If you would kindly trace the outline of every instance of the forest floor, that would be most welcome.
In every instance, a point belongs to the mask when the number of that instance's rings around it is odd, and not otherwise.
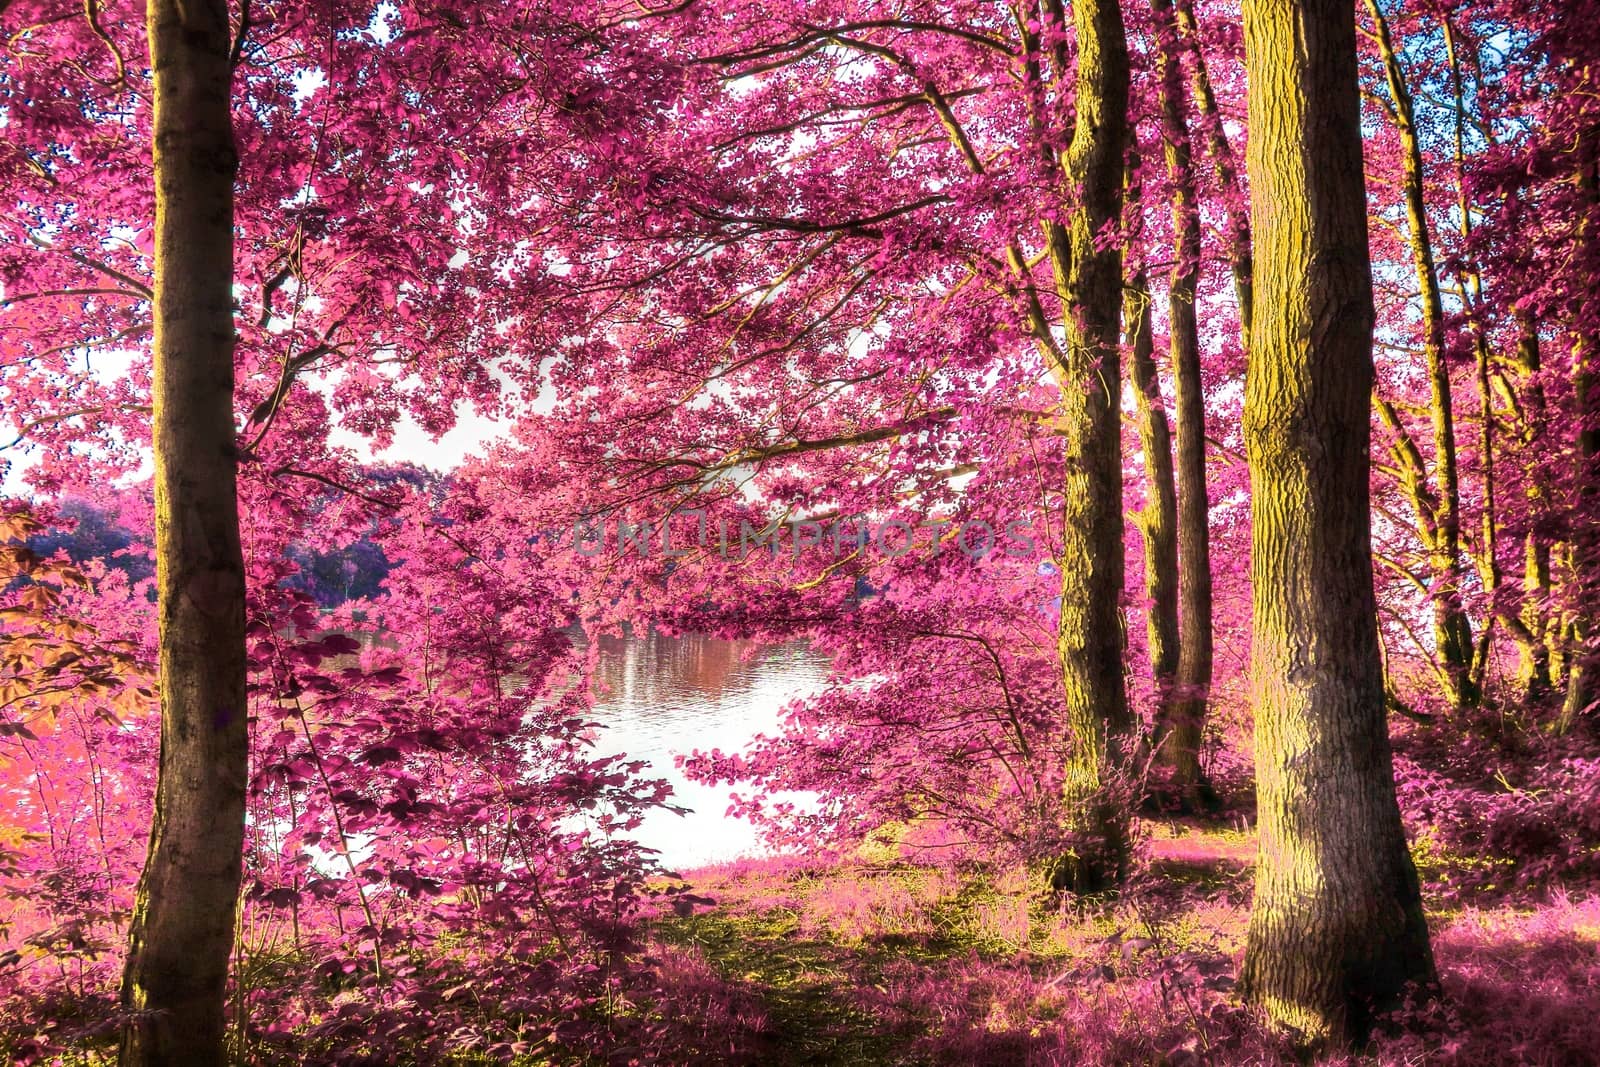
[[[688,915],[664,913],[651,926],[664,984],[660,1010],[683,1036],[686,1063],[838,1067],[938,1064],[986,1065],[1260,1063],[1299,1062],[1289,1042],[1264,1034],[1231,991],[1248,916],[1255,840],[1241,830],[1165,823],[1147,826],[1144,873],[1131,891],[1109,901],[1050,906],[1041,902],[1025,872],[1000,875],[904,863],[888,849],[832,864],[785,858],[746,861],[687,873],[693,892],[716,901]],[[1325,1062],[1593,1064],[1600,1039],[1600,898],[1555,893],[1537,904],[1502,900],[1478,906],[1434,904],[1429,913],[1447,999],[1404,1020],[1405,1027],[1360,1057]]]

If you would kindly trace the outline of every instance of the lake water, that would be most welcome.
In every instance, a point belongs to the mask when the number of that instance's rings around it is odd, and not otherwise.
[[[776,731],[786,703],[820,690],[827,676],[828,660],[800,644],[764,647],[699,635],[672,637],[652,633],[602,640],[598,676],[601,687],[592,717],[607,727],[598,737],[601,752],[620,752],[651,763],[645,776],[667,778],[673,786],[675,803],[693,810],[685,816],[653,811],[633,835],[642,843],[659,851],[663,865],[679,870],[765,851],[750,823],[725,816],[733,786],[709,787],[685,780],[673,757],[698,750],[740,751],[754,735]]]

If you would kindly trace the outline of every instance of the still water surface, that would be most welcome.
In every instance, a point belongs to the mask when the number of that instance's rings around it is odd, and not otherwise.
[[[765,851],[750,823],[725,816],[730,794],[740,787],[709,787],[685,780],[673,757],[714,748],[736,753],[756,734],[775,731],[786,703],[820,690],[827,676],[828,660],[799,643],[761,648],[750,643],[697,635],[673,637],[652,633],[602,640],[598,675],[600,686],[592,717],[607,727],[597,740],[600,752],[619,752],[650,762],[645,776],[666,778],[673,786],[675,803],[693,810],[683,817],[669,812],[651,812],[633,836],[658,852],[668,869],[684,869]]]

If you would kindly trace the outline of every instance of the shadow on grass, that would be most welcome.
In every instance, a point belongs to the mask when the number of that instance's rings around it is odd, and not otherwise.
[[[896,933],[856,947],[802,936],[793,914],[777,909],[759,914],[702,914],[661,924],[655,932],[664,947],[686,950],[692,958],[675,960],[669,969],[664,1006],[680,1027],[703,1027],[721,1040],[702,1042],[710,1062],[734,1065],[834,1065],[848,1067],[909,1062],[896,1055],[915,1036],[910,1029],[878,1014],[853,992],[872,979],[874,967],[891,958],[938,958],[923,937]]]
[[[1565,901],[1535,912],[1468,914],[1435,934],[1435,945],[1445,997],[1423,1013],[1417,1032],[1387,1048],[1384,1062],[1415,1062],[1424,1048],[1427,1061],[1472,1067],[1515,1063],[1543,1067],[1575,1067],[1600,1063],[1600,903],[1593,899],[1575,905]]]
[[[1021,872],[954,872],[909,866],[846,864],[830,870],[781,866],[703,873],[702,889],[719,900],[714,909],[690,916],[662,915],[651,930],[663,960],[658,1013],[685,1034],[692,1053],[649,1062],[745,1065],[1039,1067],[1114,1064],[1304,1064],[1290,1039],[1263,1030],[1253,1011],[1240,1003],[1232,981],[1248,919],[1255,843],[1247,833],[1173,828],[1151,837],[1148,867],[1127,891],[1102,901],[1043,905]],[[1463,907],[1430,916],[1445,998],[1397,1018],[1394,1033],[1357,1055],[1328,1057],[1324,1064],[1530,1064],[1550,1067],[1600,1062],[1600,897],[1554,897],[1486,908]]]
[[[734,878],[706,891],[726,894],[716,909],[691,916],[660,916],[652,931],[664,959],[660,1012],[697,1052],[686,1062],[775,1065],[1022,1067],[1102,1063],[1186,1063],[1237,1028],[1231,1020],[1211,1017],[1217,1001],[1199,985],[1231,965],[1189,932],[1157,945],[1136,909],[1110,901],[1055,911],[1034,900],[1018,884],[998,885],[985,876],[936,877],[907,868],[854,868],[823,875]],[[1193,860],[1196,880],[1208,881],[1203,860]],[[1214,876],[1231,885],[1231,873]]]

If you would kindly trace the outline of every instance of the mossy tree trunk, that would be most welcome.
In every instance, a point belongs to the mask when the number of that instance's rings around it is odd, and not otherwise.
[[[1174,0],[1172,7],[1179,36],[1189,56],[1192,69],[1191,86],[1195,109],[1203,121],[1207,149],[1218,187],[1222,191],[1228,237],[1226,245],[1238,309],[1241,345],[1247,352],[1250,348],[1253,319],[1253,251],[1248,212],[1239,196],[1234,195],[1240,188],[1236,158],[1226,132],[1211,82],[1199,26],[1190,0]]]
[[[1153,344],[1151,294],[1146,271],[1140,265],[1130,275],[1124,292],[1123,323],[1128,361],[1127,374],[1136,405],[1136,420],[1146,484],[1144,505],[1135,517],[1143,544],[1147,658],[1159,705],[1158,715],[1162,717],[1173,696],[1179,660],[1179,601],[1177,501],[1170,425],[1163,398]],[[1136,217],[1142,191],[1137,174],[1139,164],[1136,148],[1130,159],[1126,192],[1130,216]]]
[[[1432,987],[1435,972],[1418,884],[1396,804],[1377,632],[1370,540],[1369,457],[1374,313],[1368,253],[1353,7],[1342,0],[1245,0],[1244,13],[1251,137],[1248,149],[1257,300],[1247,385],[1244,429],[1252,481],[1253,676],[1260,842],[1254,901],[1241,977],[1243,993],[1277,1022],[1315,1039],[1361,1040],[1381,1011],[1399,1005],[1409,986]]]
[[[1600,594],[1600,537],[1592,523],[1579,522],[1571,533],[1569,555],[1576,613],[1568,628],[1569,640],[1565,657],[1566,693],[1557,726],[1562,733],[1572,728],[1583,717],[1591,715],[1597,699],[1593,642],[1595,626],[1591,614],[1595,596]],[[1598,363],[1600,351],[1590,316],[1582,305],[1575,307],[1572,348],[1575,401],[1579,424],[1576,436],[1577,505],[1571,513],[1578,516],[1593,515],[1596,502],[1600,497],[1600,385]],[[1589,257],[1596,237],[1595,218],[1600,215],[1600,129],[1587,129],[1575,143],[1576,187],[1590,209],[1578,229],[1578,240]]]
[[[1122,259],[1119,247],[1096,248],[1096,235],[1120,220],[1128,125],[1129,64],[1124,25],[1117,0],[1077,0],[1071,10],[1077,41],[1075,124],[1063,174],[1074,206],[1067,228],[1049,221],[1043,225],[1064,315],[1065,346],[1056,373],[1060,385],[1066,468],[1062,538],[1062,603],[1058,636],[1067,721],[1073,742],[1063,786],[1076,846],[1053,872],[1057,887],[1077,892],[1095,891],[1117,884],[1125,872],[1128,850],[1128,797],[1117,794],[1131,728],[1123,671],[1125,641],[1121,604],[1125,568],[1120,433],[1120,323],[1122,299]]]
[[[122,997],[132,1019],[122,1035],[121,1064],[196,1067],[223,1062],[224,998],[240,883],[247,766],[244,576],[238,524],[233,396],[233,183],[237,165],[230,115],[229,19],[222,0],[151,0],[147,16],[154,89],[153,141],[156,190],[153,373],[153,434],[160,642],[161,755],[149,851],[135,902]]]
[[[1552,545],[1547,531],[1550,489],[1543,465],[1536,465],[1523,492],[1534,527],[1524,536],[1523,601],[1516,617],[1522,628],[1514,629],[1519,641],[1518,679],[1526,700],[1533,705],[1545,701],[1553,690],[1550,647],[1558,641],[1557,627],[1552,626],[1548,607],[1552,577]],[[1531,315],[1519,311],[1516,365],[1524,390],[1527,416],[1523,421],[1522,445],[1532,451],[1543,431],[1546,409],[1543,387],[1539,381],[1541,355],[1537,324]]]
[[[1169,277],[1169,339],[1177,420],[1177,491],[1180,601],[1180,651],[1173,699],[1165,705],[1158,727],[1158,762],[1165,770],[1174,799],[1184,808],[1207,807],[1214,799],[1198,758],[1213,672],[1213,606],[1209,527],[1209,496],[1206,478],[1206,425],[1197,314],[1195,304],[1201,261],[1201,226],[1189,134],[1190,115],[1177,43],[1177,28],[1170,0],[1151,0],[1159,37],[1157,57],[1164,157],[1171,190],[1171,212],[1174,238],[1173,264]]]

